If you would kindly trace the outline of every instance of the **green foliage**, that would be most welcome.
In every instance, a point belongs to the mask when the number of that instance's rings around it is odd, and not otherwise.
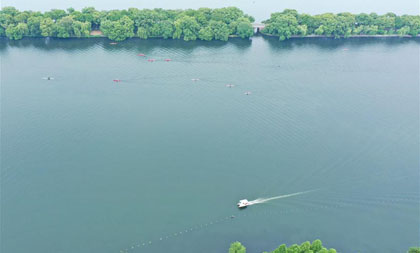
[[[152,37],[182,39],[187,41],[199,39],[206,40],[228,40],[230,35],[236,35],[242,38],[250,37],[254,34],[251,22],[255,19],[245,14],[239,9],[234,7],[215,9],[206,8],[182,10],[144,9],[131,8],[123,10],[98,11],[92,7],[85,7],[80,12],[71,7],[66,10],[53,9],[44,13],[36,12],[21,12],[13,7],[4,7],[0,12],[0,36],[6,35],[6,30],[10,25],[8,38],[19,39],[23,25],[19,25],[19,31],[15,30],[18,24],[27,24],[28,30],[21,36],[53,36],[61,38],[78,37],[89,37],[91,30],[101,30],[105,36],[112,40],[120,41],[135,36],[144,39]]]
[[[199,39],[204,40],[210,41],[211,40],[214,38],[213,30],[210,27],[206,26],[208,27],[201,28],[199,32],[199,36],[198,34]]]
[[[411,247],[408,252],[409,253],[420,253],[420,247]]]
[[[73,29],[73,19],[71,16],[67,16],[65,17],[64,17],[57,22],[56,23],[55,30],[58,38],[69,38],[72,33]]]
[[[73,23],[73,35],[76,37],[88,37],[90,33],[91,25],[89,22],[85,22],[75,21]]]
[[[22,39],[24,35],[26,35],[28,32],[28,28],[27,24],[23,23],[20,23],[16,25],[9,25],[6,30],[5,32],[7,37],[10,39],[17,40]]]
[[[246,253],[246,248],[239,242],[236,242],[232,243],[230,247],[228,252],[231,253]]]
[[[125,16],[124,16],[119,19],[120,20],[114,21],[106,20],[101,23],[101,30],[109,39],[117,41],[122,41],[128,38],[130,38],[134,36],[134,23],[129,17]]]
[[[251,37],[254,33],[254,31],[250,20],[245,18],[241,18],[237,24],[236,31],[236,35],[237,35],[242,38],[247,38]]]
[[[185,41],[196,40],[199,32],[200,26],[196,20],[195,18],[188,16],[183,16],[175,21],[174,26],[175,24],[175,31],[173,37],[174,39],[178,39],[182,37]]]
[[[42,19],[42,17],[40,16],[32,16],[28,18],[27,23],[29,31],[29,34],[32,36],[41,36],[41,32],[42,32],[40,27]]]
[[[214,38],[217,40],[227,41],[230,33],[229,32],[228,26],[224,23],[220,21],[214,21],[212,20],[209,24],[214,34]]]
[[[312,244],[308,241],[305,242],[300,245],[294,244],[288,247],[284,244],[280,245],[279,247],[269,253],[336,253],[336,249],[331,249],[327,250],[326,248],[322,246],[322,242],[319,240],[315,240]]]
[[[311,16],[307,14],[300,14],[293,10],[286,9],[283,12],[273,13],[269,19],[263,22],[267,25],[262,32],[270,35],[279,36],[279,40],[284,40],[294,36],[303,36],[313,34],[323,36],[329,36],[337,38],[346,38],[355,35],[397,35],[402,36],[406,35],[417,36],[420,32],[420,16],[414,16],[408,15],[398,16],[393,13],[388,13],[384,15],[379,15],[375,13],[367,14],[363,13],[355,15],[350,13],[342,13],[336,14],[328,13]]]
[[[206,8],[181,10],[143,9],[131,8],[124,10],[99,11],[92,7],[87,7],[79,11],[72,8],[65,10],[53,9],[44,13],[28,11],[21,12],[13,7],[3,7],[0,12],[0,36],[6,36],[11,39],[19,39],[25,36],[52,36],[61,38],[78,37],[89,37],[91,30],[101,30],[105,36],[112,40],[120,41],[135,36],[146,39],[151,37],[181,39],[187,41],[199,39],[204,40],[228,40],[229,36],[237,36],[245,39],[254,35],[252,24],[254,18],[235,7],[230,7],[215,9]],[[397,16],[393,12],[382,15],[374,13],[367,14],[363,13],[355,15],[347,12],[337,14],[327,13],[316,15],[300,14],[295,10],[287,9],[282,12],[272,13],[270,18],[262,23],[266,25],[262,32],[271,35],[278,36],[281,41],[296,36],[318,35],[339,38],[345,38],[354,35],[379,35],[418,36],[420,32],[420,16],[408,15]]]
[[[275,13],[271,14],[271,18],[267,21],[266,22],[266,26],[263,30],[264,33],[266,33],[274,35],[279,36],[279,39],[282,40],[288,39],[293,35],[297,35],[299,30],[298,29],[298,22],[294,14],[296,14],[294,12],[290,12],[290,10],[285,10],[284,12],[280,13]]]
[[[41,20],[40,25],[41,35],[45,37],[52,36],[54,33],[55,28],[55,24],[54,21],[50,18],[45,18]]]

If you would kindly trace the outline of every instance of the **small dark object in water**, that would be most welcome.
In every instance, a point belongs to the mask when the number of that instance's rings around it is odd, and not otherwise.
[[[234,219],[236,217],[233,215],[229,218]]]

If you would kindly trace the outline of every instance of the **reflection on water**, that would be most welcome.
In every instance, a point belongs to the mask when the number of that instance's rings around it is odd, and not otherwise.
[[[226,46],[228,43],[240,49],[244,49],[251,46],[252,40],[236,38],[231,38],[228,42],[220,41],[191,41],[187,42],[182,40],[173,40],[153,39],[143,40],[134,38],[114,44],[111,40],[104,38],[65,39],[53,38],[23,38],[25,39],[15,41],[4,38],[0,38],[0,50],[4,50],[9,46],[18,48],[33,47],[44,50],[54,50],[58,49],[69,50],[78,50],[85,49],[99,45],[107,50],[131,50],[140,49],[144,50],[156,48],[163,48],[178,49],[193,50],[198,47],[207,48],[220,48]]]

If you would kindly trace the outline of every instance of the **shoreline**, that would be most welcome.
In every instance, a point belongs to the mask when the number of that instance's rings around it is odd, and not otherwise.
[[[336,38],[335,36],[317,35],[311,35],[301,36],[293,35],[290,38],[280,42],[284,42],[293,39],[328,39],[343,40],[355,38],[359,38],[374,39],[374,38],[381,39],[388,39],[386,38],[395,39],[415,39],[420,38],[420,34],[416,36],[404,35],[405,36],[394,35],[353,35],[346,37],[342,37]],[[50,38],[63,40],[70,39],[83,39],[102,38],[106,38],[112,43],[120,43],[123,41],[115,41],[108,38],[102,34],[92,35],[88,37],[81,37],[71,36],[67,38],[62,38],[50,36],[49,37],[37,36],[24,36],[22,37],[28,39],[33,38]],[[280,36],[275,35],[265,34],[260,32],[249,38],[241,38],[236,35],[230,35],[229,38],[230,39],[252,40],[253,37],[257,37],[259,36],[273,38],[277,38]],[[156,36],[147,38],[148,39],[143,39],[137,36],[130,37],[126,40],[134,39],[138,39],[146,41],[155,39],[170,40],[183,40],[181,39],[166,38]],[[0,36],[1,39],[5,39],[9,41],[17,41],[8,38],[7,36]],[[220,40],[213,40],[209,41],[197,39],[196,41],[201,41],[212,42],[216,41],[223,42]],[[228,41],[223,41],[224,42]]]
[[[289,39],[297,39],[314,38],[322,38],[339,39],[358,38],[420,38],[420,33],[416,36],[406,35],[401,36],[396,34],[386,35],[351,35],[347,37],[342,37],[336,38],[335,36],[329,35],[331,36],[323,35],[318,35],[313,34],[309,35],[302,36],[296,35],[291,35]],[[278,38],[280,36],[276,35],[273,35],[260,32],[257,34],[261,34],[263,36]],[[285,41],[289,40],[287,39]]]

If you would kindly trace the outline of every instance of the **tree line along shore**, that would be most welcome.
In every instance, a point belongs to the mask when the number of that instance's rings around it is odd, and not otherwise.
[[[306,241],[299,245],[297,244],[290,245],[289,247],[285,244],[281,245],[272,251],[268,252],[265,251],[264,253],[336,253],[337,251],[333,248],[328,249],[322,245],[321,240],[317,239],[312,242]],[[230,245],[228,252],[231,253],[246,253],[246,248],[239,242],[235,242]],[[406,253],[420,253],[420,247],[411,247]]]
[[[80,12],[70,7],[66,10],[54,9],[46,12],[30,11],[20,11],[13,7],[3,7],[0,12],[0,36],[5,36],[12,40],[17,40],[28,37],[85,38],[103,36],[115,41],[122,41],[129,38],[136,37],[143,39],[153,38],[193,40],[219,40],[226,41],[231,37],[248,38],[254,36],[254,18],[235,7],[230,7],[213,9],[205,8],[181,10],[143,9],[131,8],[124,10],[99,11],[92,7],[83,8]],[[260,31],[262,35],[275,36],[282,40],[299,37],[332,37],[336,38],[389,36],[390,37],[417,37],[420,33],[420,15],[403,15],[399,16],[393,13],[387,13],[381,16],[375,13],[365,14],[337,13],[339,14],[328,13],[316,15],[300,14],[295,10],[287,9],[282,12],[272,13],[270,18],[264,21]]]

